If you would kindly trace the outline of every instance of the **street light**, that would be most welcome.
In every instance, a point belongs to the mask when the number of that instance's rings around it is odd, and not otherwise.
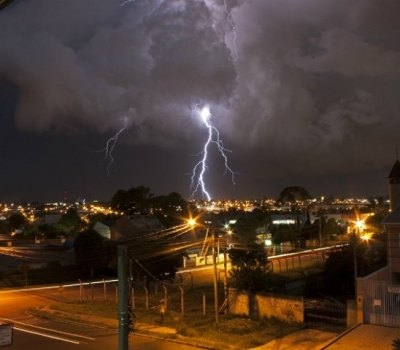
[[[356,218],[358,219],[354,222],[354,225],[355,229],[353,229],[353,249],[354,277],[354,293],[356,298],[357,296],[357,284],[358,270],[357,255],[357,251],[358,243],[357,238],[361,239],[364,242],[368,242],[371,237],[371,234],[367,232],[364,232],[366,225],[365,220],[360,219]],[[356,234],[356,229],[357,231],[357,237]]]
[[[192,227],[196,226],[197,224],[196,219],[194,218],[190,218],[187,220],[187,224]]]
[[[364,230],[366,226],[365,223],[365,221],[360,219],[357,219],[354,224],[355,227],[357,228],[358,232],[357,231],[358,234]]]

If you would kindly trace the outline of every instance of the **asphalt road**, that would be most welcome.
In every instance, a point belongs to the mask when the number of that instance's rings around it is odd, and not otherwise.
[[[59,350],[82,349],[94,350],[105,349],[118,349],[117,331],[104,328],[99,328],[87,325],[79,324],[69,324],[54,322],[48,323],[36,320],[25,320],[24,324],[19,323],[14,325],[14,333],[12,349],[19,350],[33,349],[48,350]],[[152,338],[139,336],[130,336],[129,341],[129,349],[142,350],[191,350],[196,348],[194,347]]]
[[[0,323],[6,323],[13,322],[14,328],[12,349],[21,350],[31,349],[50,350],[89,349],[93,350],[106,349],[118,349],[118,337],[117,330],[108,328],[73,322],[59,322],[36,318],[27,313],[27,309],[44,305],[51,303],[54,298],[63,298],[65,295],[61,290],[55,289],[30,292],[7,292],[1,291],[0,296]],[[196,347],[176,343],[154,338],[141,336],[131,335],[129,339],[129,349],[142,350],[189,350],[196,349]],[[76,293],[78,291],[71,289],[65,294]]]

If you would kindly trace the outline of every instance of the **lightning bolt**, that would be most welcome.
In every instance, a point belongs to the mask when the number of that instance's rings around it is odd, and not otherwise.
[[[136,1],[137,0],[127,0],[123,1],[120,5],[121,7],[126,5],[128,3],[132,3]]]
[[[204,177],[207,169],[207,160],[209,151],[209,147],[211,144],[215,144],[218,150],[224,161],[225,170],[231,174],[232,183],[235,184],[234,172],[229,165],[228,158],[225,152],[230,150],[225,149],[222,140],[221,141],[219,130],[214,126],[210,122],[211,115],[209,107],[205,106],[199,111],[199,115],[202,121],[208,130],[208,137],[204,145],[202,152],[203,156],[193,169],[191,180],[191,186],[193,190],[192,197],[200,188],[202,193],[207,199],[209,201],[211,200],[211,196],[206,187],[205,181]],[[199,175],[197,176],[198,171]]]
[[[108,162],[107,169],[107,173],[110,174],[110,168],[114,162],[113,152],[118,141],[120,134],[126,130],[128,126],[128,118],[124,116],[123,121],[123,125],[112,137],[107,140],[106,145],[101,151],[105,153],[105,158]]]
[[[227,21],[231,27],[232,37],[232,52],[233,50],[232,56],[232,60],[235,61],[238,59],[237,40],[237,36],[236,25],[233,19],[231,12],[229,11],[227,1],[229,0],[224,0],[224,7]]]

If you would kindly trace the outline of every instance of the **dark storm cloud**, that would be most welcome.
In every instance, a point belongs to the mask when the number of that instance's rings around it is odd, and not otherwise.
[[[132,124],[168,132],[181,133],[181,127],[190,116],[190,109],[201,101],[220,102],[229,96],[234,85],[235,71],[229,59],[229,52],[224,42],[213,28],[213,18],[209,8],[201,1],[139,1],[120,6],[118,1],[39,1],[23,1],[9,11],[2,13],[0,59],[1,75],[20,88],[20,99],[16,117],[20,127],[41,130],[54,126],[64,126],[69,122],[89,123],[100,130],[118,127],[120,118],[128,116]]]
[[[244,0],[240,1],[194,0],[138,0],[125,3],[107,0],[79,1],[24,0],[0,13],[0,79],[13,84],[19,88],[19,100],[15,117],[20,129],[41,131],[54,128],[68,131],[84,124],[100,132],[117,130],[121,126],[123,117],[129,117],[132,142],[173,143],[184,145],[205,135],[198,130],[203,130],[193,111],[197,104],[209,104],[217,125],[230,148],[249,160],[242,165],[254,171],[265,171],[278,175],[286,172],[288,161],[301,174],[343,172],[354,166],[360,170],[380,167],[391,161],[400,125],[399,110],[400,36],[400,3],[395,0],[367,0],[359,1],[337,0]]]
[[[237,85],[231,101],[232,110],[230,114],[232,131],[239,130],[238,135],[242,141],[245,137],[256,146],[261,144],[270,151],[264,153],[265,160],[275,157],[289,158],[299,166],[313,166],[308,172],[349,171],[349,164],[367,169],[372,165],[392,159],[399,122],[396,113],[399,106],[397,101],[393,100],[387,106],[388,94],[393,95],[393,87],[398,91],[399,65],[399,51],[393,45],[392,25],[387,25],[384,19],[399,22],[393,13],[398,6],[395,1],[389,1],[387,11],[383,10],[380,1],[285,1],[249,1],[232,11],[238,30],[239,60],[237,64]],[[378,30],[371,30],[372,23]]]

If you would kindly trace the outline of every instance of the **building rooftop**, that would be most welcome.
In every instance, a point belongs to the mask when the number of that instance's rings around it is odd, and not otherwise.
[[[400,162],[399,160],[395,160],[397,161],[395,162],[388,177],[389,179],[394,178],[400,178]]]
[[[399,207],[392,212],[383,220],[383,224],[400,224],[400,207]]]

